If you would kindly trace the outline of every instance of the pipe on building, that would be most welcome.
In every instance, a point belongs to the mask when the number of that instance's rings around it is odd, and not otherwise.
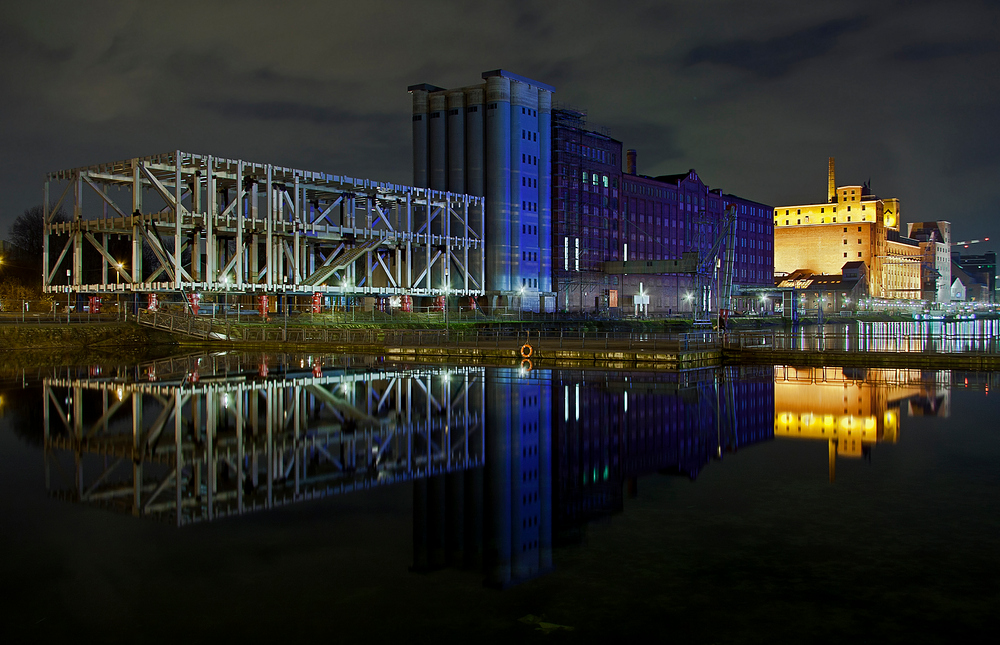
[[[836,202],[835,160],[835,157],[829,157],[828,162],[828,203]]]

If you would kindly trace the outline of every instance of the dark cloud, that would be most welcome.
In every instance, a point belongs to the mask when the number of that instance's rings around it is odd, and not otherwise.
[[[388,117],[384,115],[349,111],[339,107],[315,105],[288,101],[253,101],[227,100],[225,101],[211,101],[200,103],[202,107],[226,118],[238,118],[268,121],[289,121],[320,125],[342,124],[355,125],[360,123],[381,124],[396,117]]]
[[[843,35],[862,30],[868,18],[860,17],[835,19],[787,34],[763,40],[739,39],[696,46],[689,51],[683,62],[686,67],[706,63],[738,68],[764,78],[776,78],[788,73],[797,65],[807,60],[820,57],[830,52]]]
[[[40,203],[43,172],[178,149],[402,183],[411,181],[409,85],[425,82],[448,88],[480,83],[482,71],[503,68],[556,86],[555,102],[586,110],[593,126],[609,125],[611,135],[639,151],[639,171],[653,176],[696,169],[709,185],[776,206],[825,197],[827,156],[834,155],[844,182],[876,178],[878,194],[902,198],[907,221],[948,218],[961,238],[991,236],[1000,187],[994,180],[1000,161],[998,55],[1000,6],[979,1],[844,0],[826,5],[789,0],[687,2],[638,0],[615,4],[597,0],[499,0],[489,3],[371,1],[360,3],[289,0],[279,5],[253,0],[238,5],[186,0],[164,5],[103,1],[39,0],[0,4],[0,149],[11,153],[0,157],[0,233],[25,209]]]
[[[996,42],[980,41],[973,42],[928,42],[916,43],[902,47],[892,53],[892,58],[899,61],[911,63],[919,63],[957,57],[972,56],[1000,51],[1000,47]]]
[[[54,44],[32,36],[24,30],[20,29],[13,25],[5,24],[0,19],[0,53],[6,57],[33,59],[42,63],[55,64],[61,64],[71,59],[75,51],[73,46],[62,43]]]
[[[685,171],[689,168],[680,169],[679,166],[687,162],[677,140],[677,129],[672,126],[646,122],[648,123],[628,123],[612,124],[606,133],[624,142],[624,149],[633,148],[637,150],[637,159],[638,173],[650,176]]]

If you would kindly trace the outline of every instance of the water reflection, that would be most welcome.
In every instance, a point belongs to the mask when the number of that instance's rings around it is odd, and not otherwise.
[[[456,566],[484,571],[488,584],[505,587],[552,571],[554,546],[579,540],[588,522],[623,511],[625,496],[639,495],[639,477],[651,474],[695,479],[710,462],[775,437],[826,441],[832,482],[838,457],[865,458],[874,444],[898,441],[902,415],[949,415],[951,384],[970,377],[951,373],[858,368],[730,367],[683,372],[635,373],[616,371],[534,370],[525,376],[517,368],[396,366],[374,357],[257,356],[241,354],[214,354],[159,361],[108,374],[96,367],[43,379],[43,418],[46,487],[57,498],[185,525],[401,482],[412,482],[413,569],[418,572]]]
[[[799,367],[783,366],[774,369],[774,436],[825,441],[828,445],[830,482],[835,481],[837,457],[870,458],[871,446],[877,442],[894,443],[898,440],[902,405],[911,416],[948,416],[950,408],[949,385],[951,372],[877,368]]]
[[[157,362],[123,373],[104,375],[99,371],[44,379],[45,477],[50,491],[60,498],[109,507],[120,512],[171,520],[179,526],[441,473],[483,466],[483,369],[458,367],[449,370],[379,369],[367,364],[325,365],[321,359],[304,358],[281,362],[236,355],[214,355]]]
[[[695,478],[707,462],[772,436],[773,386],[770,368],[734,368],[658,374],[535,370],[525,377],[516,369],[475,367],[445,368],[384,365],[374,359],[218,354],[167,360],[108,374],[97,368],[43,379],[45,482],[54,497],[185,525],[403,481],[413,481],[413,568],[421,572],[449,566],[482,568],[493,586],[513,585],[551,570],[553,543],[577,540],[586,521],[621,511],[623,490],[637,495],[639,477],[650,472]]]

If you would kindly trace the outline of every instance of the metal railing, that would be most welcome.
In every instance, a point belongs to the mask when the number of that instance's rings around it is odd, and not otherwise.
[[[333,344],[338,345],[396,347],[466,347],[504,349],[518,349],[527,342],[534,351],[608,350],[613,351],[682,352],[721,349],[721,335],[716,332],[696,332],[676,334],[635,332],[599,332],[577,329],[526,331],[516,327],[499,327],[491,329],[395,329],[389,328],[355,329],[336,324],[310,324],[306,321],[294,321],[289,325],[276,320],[270,323],[238,322],[233,317],[211,318],[173,312],[140,310],[137,320],[140,324],[162,330],[207,340],[226,340],[249,343]]]
[[[997,321],[981,321],[981,325],[974,329],[954,330],[941,329],[915,331],[907,327],[879,329],[841,329],[830,331],[812,331],[795,333],[777,330],[773,331],[744,331],[725,334],[724,344],[725,348],[752,351],[845,352],[858,353],[930,353],[985,355],[1000,355],[1000,328]]]
[[[0,324],[34,325],[87,323],[123,321],[127,315],[125,308],[116,306],[114,303],[107,304],[92,312],[89,305],[67,304],[65,300],[61,301],[49,299],[39,300],[4,298],[0,300]]]

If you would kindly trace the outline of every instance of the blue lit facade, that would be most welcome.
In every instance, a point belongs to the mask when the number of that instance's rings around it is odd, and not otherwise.
[[[425,84],[408,87],[413,99],[413,154],[414,186],[486,196],[485,267],[488,306],[517,306],[527,311],[551,310],[554,305],[551,276],[550,129],[552,87],[504,70],[483,72],[484,84],[449,90]]]

